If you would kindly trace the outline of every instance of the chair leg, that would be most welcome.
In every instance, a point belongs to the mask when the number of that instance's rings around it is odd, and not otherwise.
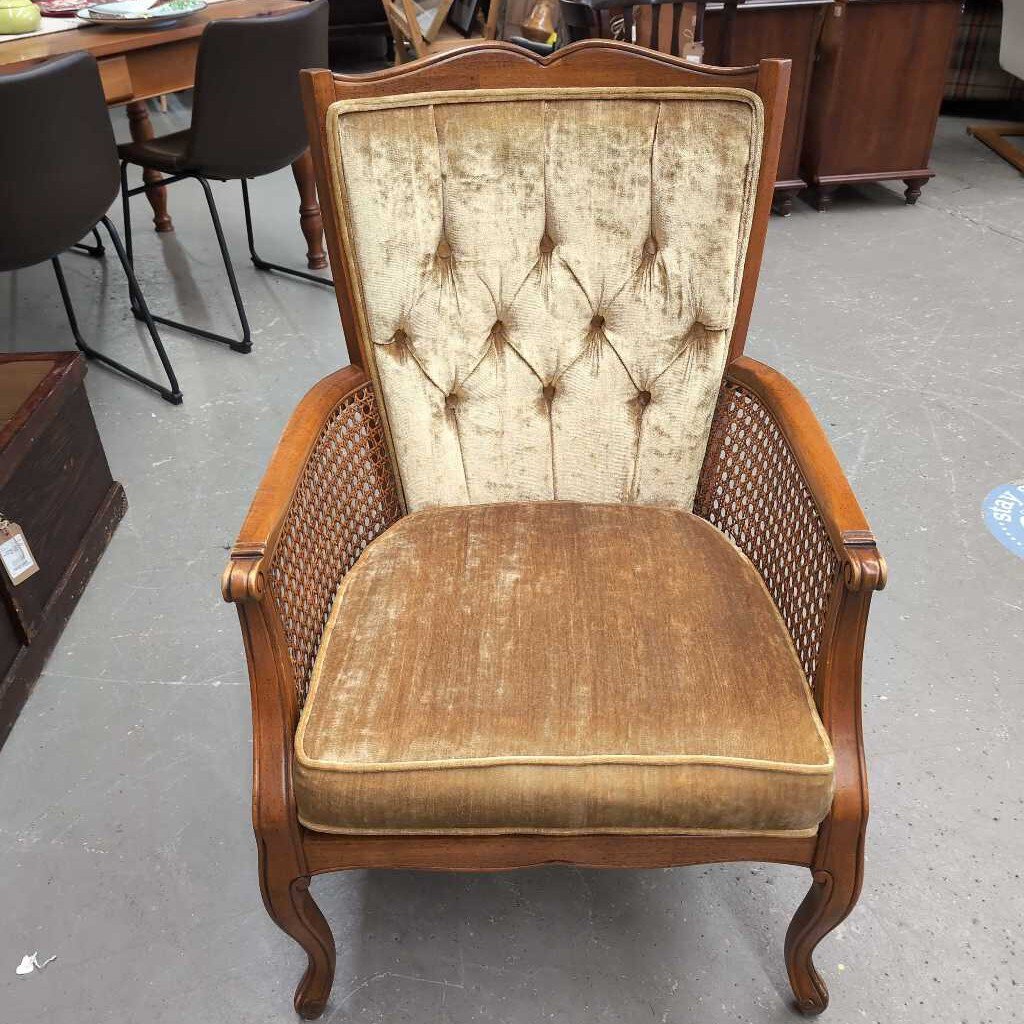
[[[288,878],[287,874],[276,876],[270,871],[264,844],[260,842],[260,881],[264,904],[272,920],[302,947],[307,955],[307,967],[295,991],[294,1006],[297,1013],[306,1020],[318,1019],[324,1011],[333,985],[336,957],[334,938],[326,919],[308,891],[310,878],[306,876]]]
[[[76,243],[71,247],[75,250],[81,252],[93,258],[102,258],[105,254],[105,249],[98,231],[95,226],[91,232],[95,240],[95,244],[91,245],[82,242]]]
[[[152,319],[156,322],[199,337],[221,343],[240,353],[248,353],[252,351],[251,331],[212,191],[207,180],[199,175],[187,175],[195,178],[203,189],[238,316],[242,330],[242,338],[236,339],[159,315],[153,314]],[[122,192],[122,205],[125,225],[126,245],[129,261],[133,263],[132,236],[130,225],[130,199],[127,181],[127,164],[122,161],[121,170]],[[141,310],[133,303],[133,312],[137,318],[143,319]],[[181,179],[164,179],[157,187],[165,187],[168,181]]]
[[[153,390],[171,404],[178,405],[184,400],[173,368],[167,355],[116,230],[105,216],[101,221],[107,230],[126,274],[133,302],[140,310],[169,383],[170,387],[166,387],[98,351],[88,344],[82,336],[59,258],[54,256],[52,262],[71,331],[77,346],[88,358],[93,359]]]
[[[1024,174],[1024,150],[1007,141],[1007,137],[1024,136],[1024,122],[1012,122],[1010,123],[992,123],[967,126],[967,133],[976,138],[1009,163],[1022,174]]]
[[[241,184],[247,239],[251,260],[257,269],[263,271],[275,271],[320,284],[333,288],[333,280],[297,269],[269,262],[261,258],[255,250],[253,225],[247,179],[242,178]]]
[[[863,873],[863,843],[852,837],[849,843],[831,842],[823,863],[812,867],[812,885],[796,913],[788,929],[785,945],[785,960],[798,1011],[808,1016],[820,1014],[826,1009],[829,999],[827,987],[814,965],[812,957],[817,944],[844,920],[856,904],[860,892]]]

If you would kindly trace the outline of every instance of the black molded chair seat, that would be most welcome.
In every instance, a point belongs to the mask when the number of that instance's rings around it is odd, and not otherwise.
[[[186,129],[168,135],[141,142],[129,142],[118,146],[118,154],[122,160],[167,173],[177,173],[191,168],[187,167],[191,129]]]

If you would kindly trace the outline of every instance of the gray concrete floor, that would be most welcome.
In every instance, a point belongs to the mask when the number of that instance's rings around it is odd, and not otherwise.
[[[789,220],[773,219],[748,351],[782,368],[803,388],[828,430],[891,563],[891,586],[876,599],[866,652],[864,710],[873,806],[864,894],[855,913],[818,948],[836,1022],[1006,1022],[1021,1019],[1024,830],[1020,786],[1024,565],[985,533],[979,503],[992,487],[1024,476],[1024,178],[964,134],[964,121],[943,119],[933,159],[939,175],[912,210],[881,185],[842,195],[825,216],[799,204]],[[126,486],[131,508],[0,757],[0,1021],[9,1024],[286,1022],[303,957],[261,908],[249,819],[249,705],[243,654],[234,612],[219,600],[217,576],[285,418],[305,389],[346,360],[334,298],[328,290],[255,273],[238,259],[256,346],[250,357],[165,331],[187,400],[177,410],[95,366],[87,386],[114,473]],[[336,932],[340,955],[328,1022],[495,1022],[791,1022],[781,940],[808,881],[796,868],[740,865],[647,872],[543,870],[478,877],[357,872],[317,880],[313,888]],[[196,186],[181,183],[171,192],[176,235],[139,231],[139,273],[153,308],[230,325],[228,297]],[[123,358],[151,362],[113,267],[70,255],[65,260],[88,336]],[[0,278],[0,334],[15,349],[68,348],[69,335],[48,267]],[[254,190],[266,256],[296,263],[303,253],[288,172],[260,181]],[[241,258],[244,244],[236,187],[218,186],[230,238]],[[15,977],[21,956],[36,950],[59,958],[43,972]]]

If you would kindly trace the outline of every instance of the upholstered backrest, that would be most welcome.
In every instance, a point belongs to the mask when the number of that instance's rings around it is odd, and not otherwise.
[[[727,88],[587,89],[430,93],[336,102],[327,111],[329,166],[367,368],[378,390],[407,507],[543,499],[649,503],[691,508],[728,349],[754,204],[763,130],[761,101],[751,92]]]

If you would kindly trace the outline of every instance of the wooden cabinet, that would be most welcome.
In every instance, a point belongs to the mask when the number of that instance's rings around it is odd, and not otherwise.
[[[915,203],[923,184],[934,175],[928,164],[950,53],[960,13],[958,0],[835,0],[824,20],[808,109],[802,160],[803,177],[813,186],[817,209],[826,209],[839,184],[895,179],[905,181],[907,203]]]
[[[84,359],[75,353],[38,353],[26,355],[0,355],[0,517],[16,522],[22,529],[40,570],[16,586],[0,567],[0,744],[5,738],[58,638],[127,505],[121,484],[113,482],[83,385]]]
[[[801,176],[801,154],[806,113],[818,39],[824,21],[831,8],[831,0],[748,0],[736,9],[731,32],[731,43],[722,49],[725,18],[722,4],[709,4],[705,12],[704,37],[707,56],[720,55],[724,65],[753,65],[763,58],[789,58],[792,62],[791,81],[777,177],[775,210],[783,214],[788,213],[794,196],[808,184]]]

